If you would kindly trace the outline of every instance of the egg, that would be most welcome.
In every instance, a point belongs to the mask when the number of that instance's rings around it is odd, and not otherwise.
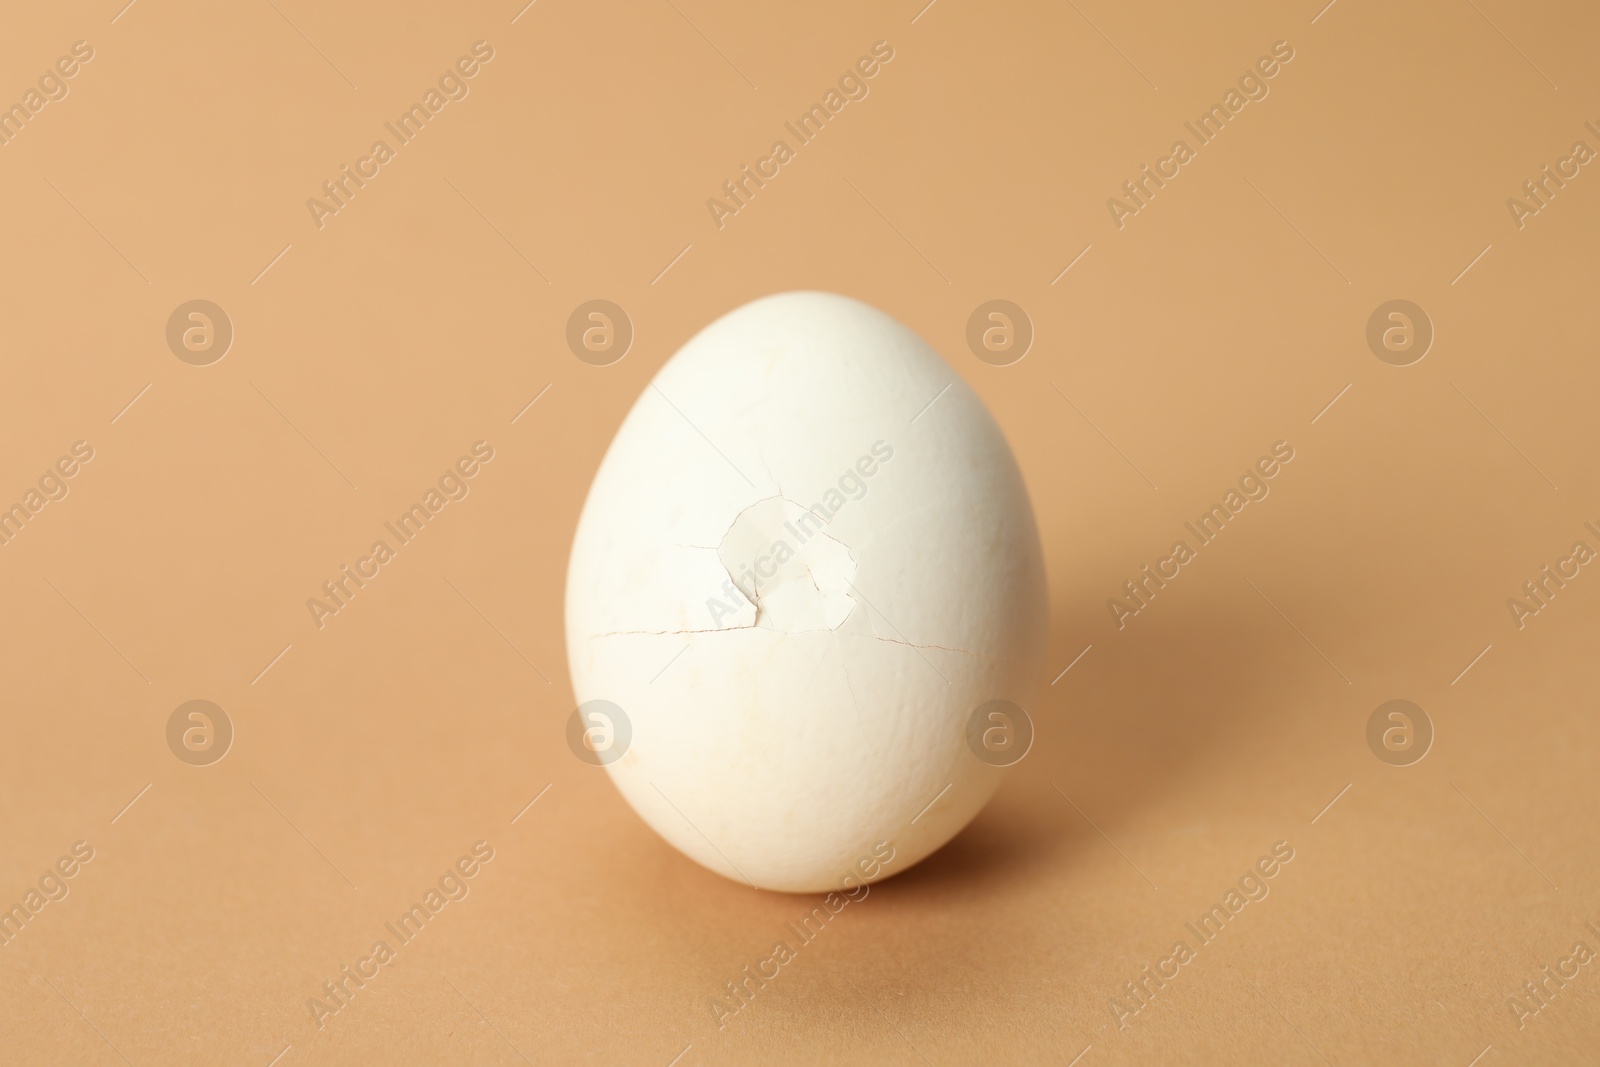
[[[980,811],[1033,738],[1028,708],[1037,693],[1048,629],[1047,588],[1036,525],[1023,479],[1001,431],[975,392],[914,332],[867,304],[827,292],[789,292],[751,301],[704,328],[667,361],[627,414],[598,469],[575,532],[566,588],[566,638],[577,709],[571,721],[574,752],[603,768],[639,817],[676,848],[708,869],[758,888],[795,892],[849,889],[904,870],[942,846]]]

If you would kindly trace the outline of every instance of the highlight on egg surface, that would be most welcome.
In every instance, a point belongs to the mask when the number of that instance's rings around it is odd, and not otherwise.
[[[798,892],[846,889],[902,871],[942,846],[976,815],[1032,741],[1031,704],[1048,635],[1047,586],[1034,516],[1016,461],[984,404],[925,342],[884,313],[838,294],[793,291],[752,301],[705,327],[665,364],[628,413],[598,469],[575,533],[566,589],[566,637],[578,710],[568,724],[569,745],[590,750],[637,813],[673,846],[713,871],[757,887]]]

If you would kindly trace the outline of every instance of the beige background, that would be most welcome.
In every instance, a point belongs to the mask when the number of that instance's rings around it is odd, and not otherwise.
[[[1599,581],[1587,568],[1519,631],[1505,602],[1600,520],[1594,319],[1600,180],[1590,165],[1520,230],[1505,202],[1600,120],[1593,5],[1472,0],[1123,5],[1106,2],[762,5],[673,0],[406,5],[96,0],[15,8],[0,39],[0,99],[17,99],[80,38],[96,55],[0,154],[0,500],[9,506],[79,439],[96,455],[0,554],[5,741],[0,746],[0,900],[9,907],[78,839],[96,855],[0,954],[1,1060],[16,1063],[892,1063],[1594,1063],[1600,1038],[1600,964],[1590,964],[1521,1029],[1506,1000],[1600,927],[1596,696]],[[656,369],[691,333],[748,298],[801,286],[852,294],[916,328],[985,399],[1007,432],[1033,492],[1052,581],[1051,677],[1033,749],[989,808],[947,848],[851,907],[721,1030],[706,1003],[815,902],[725,882],[665,846],[564,743],[563,569],[582,497],[615,427]],[[1225,534],[1120,632],[1104,604],[1279,439],[1297,456]],[[320,631],[304,603],[478,439],[497,455],[423,535]],[[719,232],[704,203],[880,39],[896,49],[870,89]],[[319,1031],[305,1004],[480,838],[496,850],[471,887]],[[304,204],[479,39],[496,55],[427,129],[319,231]],[[1105,203],[1280,39],[1296,56],[1197,159],[1119,231]],[[1280,839],[1296,859],[1123,1029],[1108,1004]],[[566,350],[566,316],[597,296],[624,306],[637,332],[626,359],[596,369]],[[965,348],[967,316],[992,297],[1026,308],[1038,337],[1020,363],[989,367]],[[1367,316],[1394,297],[1420,303],[1438,332],[1426,359],[1394,368],[1367,349]],[[1422,762],[1393,768],[1366,747],[1368,715],[1394,697],[1420,704],[1438,733]],[[186,766],[164,740],[172,709],[199,697],[225,708],[237,735],[221,763]],[[222,305],[237,333],[220,363],[191,367],[166,348],[167,317],[195,297]]]

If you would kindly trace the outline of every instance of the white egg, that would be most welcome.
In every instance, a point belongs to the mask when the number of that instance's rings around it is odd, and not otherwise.
[[[1037,688],[1047,636],[1047,587],[1034,517],[1019,470],[999,428],[980,400],[930,347],[900,323],[859,301],[821,292],[791,292],[752,301],[706,327],[665,364],[625,418],[596,475],[577,528],[568,573],[565,628],[574,690],[579,702],[608,701],[621,711],[573,721],[594,728],[586,743],[637,813],[667,841],[712,871],[763,888],[804,893],[853,886],[899,872],[939,848],[979,812],[1033,737],[1025,710]]]

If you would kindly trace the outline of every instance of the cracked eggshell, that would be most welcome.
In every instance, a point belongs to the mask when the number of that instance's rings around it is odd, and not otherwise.
[[[611,700],[631,721],[631,741],[605,768],[628,802],[667,841],[712,871],[762,888],[809,893],[878,879],[915,864],[954,836],[995,793],[1004,771],[977,758],[966,743],[973,709],[995,698],[1030,705],[1047,637],[1047,588],[1036,526],[1022,478],[1003,436],[981,401],[928,345],[894,319],[858,301],[827,293],[791,292],[752,301],[706,327],[667,362],[630,411],[601,463],[578,524],[568,571],[566,618],[568,653],[576,700]]]

